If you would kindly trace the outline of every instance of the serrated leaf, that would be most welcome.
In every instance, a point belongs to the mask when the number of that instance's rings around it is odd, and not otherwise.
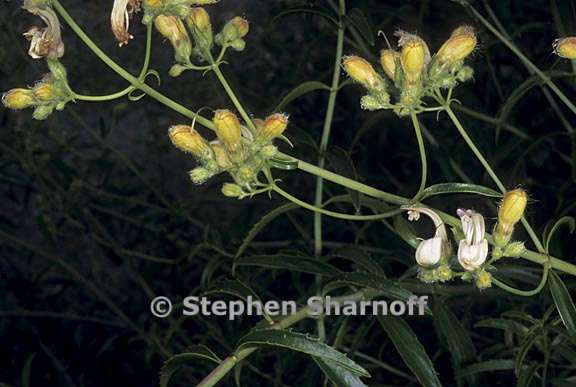
[[[344,354],[312,337],[308,335],[287,330],[269,330],[259,330],[249,333],[240,340],[237,346],[237,353],[245,349],[257,347],[277,347],[289,349],[294,351],[301,352],[320,359],[331,362],[359,376],[369,377],[370,375],[367,371]]]
[[[296,99],[309,93],[319,90],[323,90],[330,91],[330,87],[322,82],[316,81],[306,81],[297,86],[284,96],[278,105],[274,108],[273,112],[280,112],[284,110],[286,106]]]
[[[479,185],[466,183],[444,183],[433,185],[425,189],[422,194],[422,200],[426,198],[439,195],[464,193],[471,194],[476,194],[489,197],[494,197],[498,198],[503,197],[501,193],[490,188]]]
[[[476,349],[468,333],[459,320],[448,308],[442,300],[437,299],[433,304],[434,321],[436,329],[439,334],[445,341],[448,347],[455,370],[461,369],[463,365],[471,362],[475,360],[477,355]],[[475,381],[469,380],[470,384],[474,385]]]
[[[222,360],[207,347],[203,345],[198,345],[189,348],[186,352],[172,356],[166,361],[162,367],[160,375],[160,387],[167,387],[172,377],[179,369],[181,367],[196,360],[208,360],[217,364],[221,363]]]
[[[331,276],[339,274],[340,270],[329,264],[321,261],[315,258],[305,257],[293,255],[277,254],[279,255],[270,255],[248,256],[238,258],[235,262],[235,266],[253,266],[262,267],[270,269],[276,269]]]
[[[255,223],[243,241],[236,254],[236,257],[240,257],[244,252],[249,245],[262,230],[265,227],[272,221],[281,215],[291,210],[298,208],[298,205],[293,203],[289,203],[281,206],[271,211],[260,219],[259,221]]]
[[[565,216],[557,220],[554,224],[550,229],[549,233],[545,237],[546,239],[545,244],[545,248],[546,252],[549,252],[550,243],[553,237],[561,225],[567,225],[569,228],[569,233],[573,234],[576,228],[576,222],[574,218],[569,216]]]
[[[424,387],[440,387],[442,386],[439,380],[433,364],[422,345],[413,331],[405,321],[397,317],[391,316],[377,316],[378,320],[402,358],[404,362]]]
[[[509,359],[497,359],[495,360],[490,360],[477,363],[467,367],[457,373],[456,377],[462,378],[479,373],[499,371],[510,370],[514,370],[514,361]]]
[[[568,332],[572,337],[576,337],[576,307],[567,288],[559,276],[552,270],[550,270],[549,280],[548,284],[556,306],[562,320]]]
[[[335,386],[340,387],[367,387],[360,379],[357,375],[353,373],[333,362],[328,360],[324,360],[320,358],[316,357],[312,357],[314,361],[318,364],[319,368],[323,371],[326,376]]]

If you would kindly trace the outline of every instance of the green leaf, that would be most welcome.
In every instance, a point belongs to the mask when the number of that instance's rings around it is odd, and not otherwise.
[[[568,332],[572,337],[576,337],[576,307],[565,285],[559,276],[551,269],[549,279],[549,287],[553,298],[561,318]]]
[[[403,214],[394,217],[393,225],[395,232],[408,244],[413,248],[417,248],[420,243],[420,239],[417,236],[413,231],[409,222],[405,218]]]
[[[308,335],[286,330],[275,330],[269,329],[254,331],[241,338],[237,346],[237,353],[245,349],[257,347],[278,347],[304,353],[322,360],[332,362],[332,364],[339,366],[352,373],[360,376],[369,377],[370,375],[367,371],[344,354]]]
[[[503,197],[501,193],[490,188],[479,185],[474,184],[462,183],[443,183],[430,186],[424,190],[422,196],[422,200],[426,198],[439,195],[450,194],[466,193],[471,194],[476,194],[489,197],[494,197],[498,198]]]
[[[450,353],[453,365],[455,370],[460,370],[464,364],[470,363],[476,359],[477,354],[476,349],[467,331],[456,316],[449,309],[442,300],[436,299],[433,304],[433,313],[435,326],[439,336],[443,338],[446,343]],[[475,384],[473,381],[470,381],[471,386]]]
[[[289,203],[281,206],[271,211],[260,219],[257,223],[255,223],[243,241],[236,254],[236,257],[240,257],[244,252],[249,245],[264,228],[271,222],[279,216],[291,210],[298,208],[298,205],[293,203]]]
[[[367,387],[360,379],[357,375],[353,373],[333,362],[328,360],[324,360],[320,358],[316,357],[312,357],[319,367],[333,384],[338,387]]]
[[[520,343],[518,352],[516,356],[515,365],[515,372],[517,376],[519,376],[524,365],[524,361],[530,350],[542,336],[542,332],[539,330],[539,326],[534,326],[529,332],[527,336],[523,338],[522,342]]]
[[[36,355],[36,352],[28,357],[23,368],[22,367],[21,378],[22,387],[30,387],[32,363]]]
[[[293,89],[286,95],[282,99],[278,105],[274,108],[273,112],[280,112],[284,110],[286,106],[296,99],[307,94],[317,90],[323,90],[330,91],[330,87],[322,82],[316,81],[307,81],[302,83]]]
[[[549,252],[550,242],[560,226],[564,225],[564,224],[568,226],[571,234],[573,234],[576,228],[576,222],[574,218],[569,216],[565,216],[556,221],[545,238],[546,238],[545,247],[546,252]]]
[[[202,295],[226,294],[234,296],[244,300],[249,296],[256,300],[260,299],[258,295],[247,285],[237,279],[232,280],[227,280],[221,281],[214,283],[208,285],[208,289]]]
[[[531,365],[527,367],[523,367],[519,375],[518,380],[516,387],[529,387],[532,385],[532,381],[540,365],[539,363],[532,363]]]
[[[337,249],[333,254],[334,257],[338,257],[346,259],[351,261],[355,263],[362,269],[370,273],[378,274],[384,276],[385,274],[383,269],[368,253],[358,246],[350,245]]]
[[[246,256],[236,259],[235,264],[237,266],[255,266],[273,269],[287,270],[291,271],[332,276],[341,273],[338,269],[331,265],[314,258],[292,255],[279,254],[277,255]]]
[[[382,292],[384,296],[394,300],[398,300],[407,301],[412,298],[416,297],[413,293],[387,278],[377,274],[358,272],[352,273],[345,273],[334,278],[322,288],[322,294],[325,295],[336,289],[349,286],[367,288],[373,289]],[[430,314],[430,309],[426,306],[425,311]]]
[[[377,316],[378,320],[381,325],[391,340],[404,362],[424,387],[442,387],[433,365],[424,348],[411,328],[405,321],[397,317],[391,316]]]
[[[339,174],[354,180],[359,181],[359,177],[353,162],[348,152],[341,148],[335,146],[330,148],[329,152],[327,154],[327,158],[329,162],[333,167],[335,172]],[[351,198],[356,211],[359,211],[361,207],[361,195],[358,191],[351,189],[347,189],[348,192]]]
[[[467,367],[461,371],[457,372],[457,377],[462,378],[472,375],[480,373],[497,371],[510,370],[514,370],[514,361],[507,359],[498,359],[496,360],[490,360],[477,363]]]
[[[208,360],[217,364],[221,363],[222,360],[207,347],[203,345],[197,345],[189,348],[186,352],[175,355],[169,358],[164,364],[161,370],[160,377],[160,387],[167,387],[174,373],[179,370],[179,368],[186,364],[194,362],[194,360]]]

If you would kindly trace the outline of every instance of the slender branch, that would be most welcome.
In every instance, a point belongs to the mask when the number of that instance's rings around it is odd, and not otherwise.
[[[426,187],[427,181],[427,176],[428,170],[426,152],[421,128],[419,123],[418,118],[416,113],[412,112],[411,117],[412,122],[415,132],[418,144],[420,157],[421,161],[421,176],[420,185],[418,191],[414,197],[415,201],[419,198]]]

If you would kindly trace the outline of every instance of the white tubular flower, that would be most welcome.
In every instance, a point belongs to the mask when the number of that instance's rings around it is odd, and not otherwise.
[[[35,6],[31,3],[25,1],[23,7],[31,13],[38,16],[46,23],[46,27],[42,28],[36,26],[31,28],[23,34],[30,42],[30,47],[28,53],[33,59],[48,58],[55,59],[63,56],[65,49],[61,34],[61,28],[59,20],[56,13],[52,8],[45,6],[43,7]]]
[[[440,216],[428,208],[422,207],[418,207],[406,206],[401,209],[408,211],[408,219],[411,221],[418,221],[421,213],[422,213],[430,217],[434,224],[436,230],[435,235],[431,238],[423,240],[418,246],[415,255],[416,260],[419,265],[425,267],[436,266],[449,250],[449,243],[445,225]]]
[[[488,243],[485,237],[485,223],[482,215],[472,210],[457,209],[457,213],[461,220],[463,230],[465,238],[459,242],[458,256],[458,260],[460,264],[465,270],[470,271],[476,270],[482,266],[486,260],[488,253]]]
[[[111,28],[114,35],[118,41],[120,46],[126,45],[133,36],[129,32],[129,28],[130,20],[134,14],[140,10],[140,0],[115,0],[111,14]]]

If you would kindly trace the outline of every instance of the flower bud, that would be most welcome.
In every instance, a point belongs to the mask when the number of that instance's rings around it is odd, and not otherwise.
[[[190,14],[186,20],[189,28],[193,34],[197,45],[200,49],[201,56],[203,55],[211,50],[213,43],[213,36],[212,27],[209,14],[203,7],[195,7],[191,9]]]
[[[226,24],[222,30],[222,32],[217,35],[216,39],[218,44],[223,45],[230,45],[234,42],[240,40],[248,34],[249,30],[249,24],[247,20],[241,17],[237,16],[231,20]]]
[[[238,32],[239,38],[243,38],[248,34],[249,30],[249,22],[245,19],[241,17],[237,16],[238,17],[233,18],[230,22],[236,29]]]
[[[427,44],[418,36],[402,31],[398,31],[394,34],[399,37],[398,45],[402,47],[401,54],[401,62],[407,82],[411,84],[417,83],[420,79],[430,60],[430,54]]]
[[[212,150],[204,138],[195,130],[191,127],[186,125],[177,125],[171,127],[169,130],[169,135],[170,139],[174,145],[181,150],[192,154],[200,160],[208,160],[213,158]]]
[[[352,79],[361,84],[369,90],[378,89],[382,89],[384,86],[384,82],[380,75],[375,70],[369,62],[362,58],[357,56],[348,56],[343,59],[343,66],[345,70]]]
[[[51,102],[55,100],[57,96],[57,93],[53,84],[49,82],[39,82],[33,89],[33,94],[37,101],[44,103]]]
[[[238,176],[242,182],[249,182],[253,180],[256,176],[254,169],[248,166],[242,166],[238,171]]]
[[[265,159],[270,159],[275,156],[277,155],[278,151],[277,147],[273,145],[268,145],[261,148],[260,153]]]
[[[389,49],[385,49],[380,52],[380,63],[384,71],[389,78],[393,80],[395,79],[396,64],[396,60],[400,58],[400,54],[396,51]]]
[[[457,72],[456,77],[460,82],[465,82],[469,80],[473,77],[474,73],[474,71],[471,67],[467,66],[464,66]]]
[[[449,266],[445,264],[440,266],[434,270],[436,277],[440,282],[450,281],[453,277],[453,272]]]
[[[54,109],[53,105],[40,105],[35,108],[33,114],[33,118],[37,120],[44,120],[49,117],[52,113]]]
[[[245,193],[241,187],[239,185],[231,183],[224,183],[222,187],[221,192],[222,192],[224,196],[234,198],[240,198],[245,195]]]
[[[566,37],[568,38],[556,39],[553,44],[554,53],[560,57],[573,60],[576,59],[576,37]]]
[[[216,134],[220,141],[229,152],[234,153],[239,149],[241,142],[241,125],[237,116],[229,110],[222,109],[220,110],[216,110],[213,118],[213,122],[216,128]]]
[[[523,216],[527,205],[528,197],[527,193],[522,189],[514,189],[516,190],[509,191],[505,194],[498,211],[498,221],[505,224],[516,224]]]
[[[229,157],[227,152],[221,144],[217,142],[215,142],[210,145],[215,156],[215,160],[216,160],[218,166],[222,169],[227,169],[232,166],[232,163]]]
[[[231,41],[229,44],[234,50],[238,52],[242,52],[245,48],[246,47],[246,43],[245,40],[241,39],[238,39]]]
[[[492,275],[488,272],[484,270],[482,270],[477,274],[476,279],[476,285],[478,289],[483,290],[488,288],[492,286]]]
[[[199,185],[204,183],[212,177],[214,175],[207,169],[202,167],[198,167],[191,170],[189,174],[191,179],[194,183]]]
[[[436,272],[435,270],[426,269],[421,267],[418,271],[418,277],[422,282],[427,283],[433,283],[437,281],[437,277]]]
[[[146,8],[153,9],[157,9],[163,6],[164,6],[164,4],[165,0],[144,0],[144,5]]]
[[[18,89],[13,89],[3,94],[2,98],[2,102],[4,106],[10,109],[19,110],[27,108],[33,106],[35,103],[34,94],[31,90],[22,88],[16,88]]]
[[[271,115],[267,117],[258,133],[259,138],[266,141],[269,141],[281,135],[287,128],[289,119],[288,115],[280,113],[276,113]]]
[[[504,250],[504,251],[503,255],[509,257],[513,258],[517,258],[521,256],[521,255],[526,249],[524,243],[524,242],[517,241],[515,242],[509,243]]]
[[[442,64],[452,64],[458,61],[463,60],[473,52],[477,44],[477,39],[475,33],[474,28],[470,26],[465,25],[459,27],[453,31],[450,38],[441,46],[436,55],[437,60]]]
[[[188,64],[190,61],[190,56],[192,52],[192,44],[185,27],[182,21],[177,16],[171,16],[159,15],[154,20],[154,24],[156,28],[164,37],[170,41],[175,51],[175,59],[177,63],[181,63]]]

